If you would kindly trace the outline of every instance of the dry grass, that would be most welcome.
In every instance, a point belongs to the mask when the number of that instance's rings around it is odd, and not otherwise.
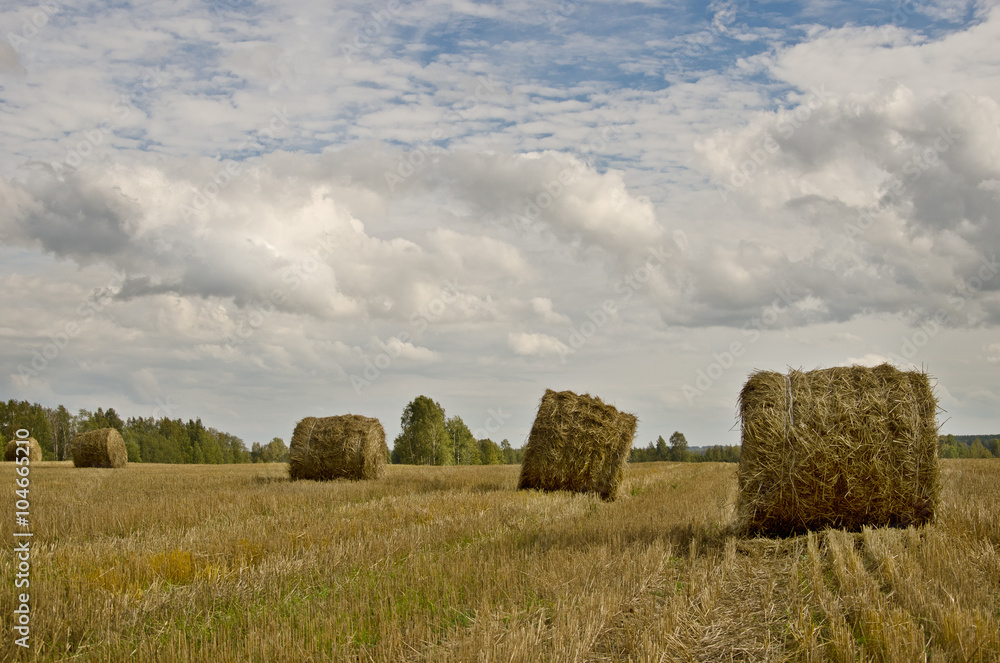
[[[731,534],[737,482],[734,465],[653,463],[628,467],[620,499],[610,504],[588,494],[516,491],[517,467],[390,467],[380,482],[289,482],[286,466],[172,466],[132,464],[121,470],[74,471],[68,463],[32,463],[31,489],[34,532],[31,579],[33,651],[22,660],[171,661],[998,661],[1000,656],[1000,460],[942,461],[942,499],[936,523],[909,529],[828,530],[788,539],[743,539]],[[8,621],[13,609],[13,564],[9,553],[2,558],[0,609]],[[14,490],[0,489],[0,513],[14,512]],[[13,486],[14,467],[0,467],[0,486]],[[14,658],[8,624],[0,658]],[[9,526],[1,535],[7,551],[14,545]]]

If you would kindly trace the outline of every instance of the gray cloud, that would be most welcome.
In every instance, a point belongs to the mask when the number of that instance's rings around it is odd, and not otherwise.
[[[702,275],[697,283],[711,296],[753,272],[772,289],[782,278],[820,300],[833,321],[873,312],[897,313],[918,318],[940,311],[949,311],[949,324],[1000,323],[1000,277],[982,281],[972,293],[963,291],[1000,249],[1000,196],[994,184],[1000,177],[1000,165],[986,156],[1000,149],[994,128],[1000,116],[1000,108],[991,100],[962,93],[927,99],[898,84],[875,93],[844,98],[833,96],[810,110],[806,105],[757,117],[746,130],[715,136],[701,146],[721,187],[743,202],[757,227],[768,224],[764,217],[784,219],[808,231],[804,255],[791,261],[784,252],[737,251],[726,268]],[[961,306],[951,301],[964,296]]]

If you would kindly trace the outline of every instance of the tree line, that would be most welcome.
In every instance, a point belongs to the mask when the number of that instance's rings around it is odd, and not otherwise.
[[[683,434],[675,432],[671,435],[669,446],[662,436],[644,448],[633,448],[628,462],[648,462],[663,461],[686,462],[740,462],[741,446],[714,446],[706,448],[700,452],[689,450],[687,442]],[[985,436],[962,436],[948,435],[939,437],[939,458],[1000,458],[1000,436],[993,437]]]
[[[739,462],[741,446],[725,446],[717,445],[706,448],[699,452],[689,449],[688,443],[683,433],[675,431],[670,437],[669,444],[660,435],[655,443],[651,441],[646,448],[633,447],[630,454],[629,462],[652,462],[661,461],[684,462]]]
[[[27,429],[41,446],[44,460],[71,460],[71,441],[78,434],[103,428],[114,428],[122,435],[127,450],[129,462],[215,464],[263,462],[287,462],[288,449],[282,438],[274,438],[266,445],[255,441],[249,451],[241,438],[203,425],[201,418],[185,422],[180,419],[131,417],[124,421],[114,408],[98,409],[92,412],[82,408],[73,415],[62,404],[52,409],[33,402],[10,400],[6,402],[0,401],[0,444],[5,444],[19,428]]]
[[[426,396],[420,395],[406,406],[401,417],[401,431],[394,441],[389,461],[394,464],[443,465],[475,465],[518,464],[522,461],[523,449],[515,448],[504,438],[499,444],[488,438],[477,440],[460,416],[446,417],[445,410],[437,402]]]
[[[204,425],[200,418],[185,422],[180,419],[131,417],[124,421],[113,408],[91,411],[81,409],[74,415],[61,404],[52,409],[33,402],[12,400],[0,401],[0,449],[19,427],[28,429],[41,446],[44,460],[71,460],[71,441],[77,434],[102,428],[114,428],[122,434],[130,462],[212,464],[275,462],[287,462],[289,449],[281,438],[276,437],[267,443],[253,442],[249,451],[240,437]],[[504,438],[499,444],[488,438],[477,439],[459,416],[447,417],[440,404],[425,396],[418,396],[405,407],[401,419],[401,432],[394,441],[389,461],[398,464],[462,465],[521,464],[523,449],[514,447]],[[666,442],[662,436],[644,448],[632,447],[628,462],[739,462],[740,446],[711,446],[699,452],[689,449],[685,435],[676,430]],[[1000,458],[1000,436],[947,436],[939,436],[939,455],[943,458]]]
[[[939,457],[944,458],[1000,458],[1000,436],[985,440],[978,436],[962,436],[948,435],[939,437]]]

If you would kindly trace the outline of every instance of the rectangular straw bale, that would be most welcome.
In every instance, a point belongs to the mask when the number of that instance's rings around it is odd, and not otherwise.
[[[556,392],[547,388],[541,400],[524,452],[518,489],[561,490],[597,493],[602,499],[610,501],[617,497],[637,425],[637,416],[619,410],[588,394],[578,395],[570,391]]]
[[[294,429],[289,452],[289,473],[292,480],[303,479],[326,480],[341,478],[354,479],[379,479],[385,474],[388,452],[384,430],[379,420],[359,415],[342,415],[321,418],[307,417],[301,420]]]
[[[103,428],[76,435],[71,445],[71,451],[75,467],[121,468],[127,464],[127,450],[121,434],[115,428]]]
[[[918,525],[933,520],[940,493],[936,416],[937,402],[925,372],[903,372],[887,363],[876,367],[852,366],[783,374],[765,371],[752,373],[738,397],[742,441],[737,508],[737,524],[744,532],[768,535],[783,535],[829,527],[857,530],[863,526],[897,526]]]
[[[28,462],[42,461],[42,450],[40,445],[34,437],[28,437]],[[25,458],[24,453],[17,454],[17,448],[18,444],[16,439],[12,439],[7,442],[4,455],[4,460],[9,462],[14,461],[18,458]]]

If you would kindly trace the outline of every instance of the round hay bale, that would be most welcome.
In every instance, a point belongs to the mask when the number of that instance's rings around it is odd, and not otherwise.
[[[637,416],[619,410],[588,394],[578,395],[570,391],[557,392],[547,389],[541,400],[524,452],[518,489],[562,490],[597,493],[603,500],[612,501],[617,497],[637,425]]]
[[[829,527],[855,530],[863,527],[920,525],[933,519],[940,494],[936,416],[937,402],[925,372],[903,372],[887,363],[873,368],[861,366],[841,367],[804,372],[792,370],[787,375],[764,371],[752,374],[741,391],[739,402],[742,443],[736,525],[747,534],[784,535]]]
[[[294,429],[289,451],[289,473],[292,480],[302,479],[325,480],[344,478],[357,480],[366,479],[379,479],[384,475],[389,451],[386,443],[384,430],[378,419],[357,415],[342,415],[321,418],[307,417],[301,420]]]
[[[42,450],[39,444],[35,438],[29,436],[27,448],[28,453],[27,457],[29,462],[42,461]],[[4,460],[9,462],[14,461],[19,457],[25,457],[23,451],[18,457],[17,450],[18,444],[16,439],[11,439],[6,446],[4,456]]]
[[[75,467],[91,467],[114,468],[124,467],[127,463],[127,452],[124,440],[119,432],[113,428],[104,428],[79,434],[74,439],[71,446],[71,451]]]

